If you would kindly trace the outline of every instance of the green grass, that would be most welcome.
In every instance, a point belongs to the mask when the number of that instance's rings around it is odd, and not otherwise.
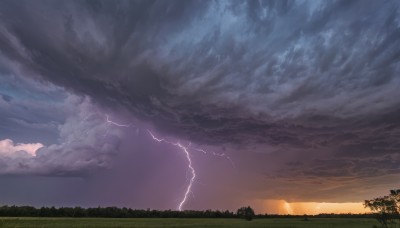
[[[169,218],[165,219],[157,218],[119,219],[97,218],[0,218],[0,228],[6,227],[31,228],[69,228],[84,227],[91,228],[114,227],[124,228],[125,227],[179,227],[238,227],[242,228],[249,227],[253,228],[262,227],[266,228],[270,227],[283,228],[295,228],[299,227],[322,228],[371,228],[375,225],[379,226],[375,219],[359,219],[345,218],[341,219],[331,218],[312,218],[308,221],[303,221],[299,218],[256,219],[252,221],[247,221],[239,219],[175,219]]]

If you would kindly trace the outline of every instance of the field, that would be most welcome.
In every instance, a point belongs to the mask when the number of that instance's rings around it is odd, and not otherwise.
[[[0,218],[0,228],[6,227],[47,228],[74,228],[81,227],[90,228],[113,227],[117,227],[121,228],[126,227],[195,227],[236,227],[240,228],[249,227],[255,228],[259,227],[294,228],[300,227],[321,228],[348,228],[372,228],[375,224],[379,227],[377,222],[373,219],[331,218],[313,218],[308,221],[303,221],[299,218],[257,219],[249,222],[241,219],[171,219],[153,218],[149,219],[145,218],[129,219],[88,218]]]

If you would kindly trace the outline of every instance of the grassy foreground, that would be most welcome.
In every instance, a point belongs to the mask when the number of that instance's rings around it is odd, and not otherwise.
[[[151,218],[130,218],[126,219],[92,218],[0,218],[0,228],[6,227],[47,228],[72,228],[83,227],[92,228],[113,227],[117,227],[121,228],[126,227],[207,227],[250,227],[255,228],[260,227],[295,228],[299,227],[322,228],[326,227],[327,228],[344,228],[348,227],[355,228],[369,228],[379,224],[373,219],[333,218],[313,218],[308,221],[303,221],[298,218],[280,218],[274,219],[270,218],[264,219],[256,219],[251,222],[239,219],[193,219]]]

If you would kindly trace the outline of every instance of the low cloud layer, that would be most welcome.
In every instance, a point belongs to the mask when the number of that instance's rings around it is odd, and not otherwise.
[[[355,191],[360,194],[359,200],[394,185],[400,174],[400,145],[398,141],[400,134],[399,108],[400,84],[400,14],[398,1],[246,1],[242,2],[208,1],[39,1],[1,1],[0,6],[0,83],[1,137],[19,142],[12,126],[26,127],[27,131],[40,128],[47,141],[40,141],[39,135],[29,141],[49,145],[38,150],[33,163],[8,163],[3,173],[38,171],[45,165],[48,173],[80,173],[93,167],[107,167],[114,152],[118,150],[118,140],[131,140],[129,136],[114,131],[105,141],[102,137],[107,127],[102,115],[91,109],[123,110],[122,118],[152,125],[160,135],[167,135],[230,154],[240,170],[256,177],[244,188],[253,195],[247,197],[301,200],[351,201]],[[68,94],[91,97],[93,108],[86,99],[69,113],[59,111]],[[237,186],[247,181],[245,175],[230,183]],[[44,112],[36,111],[48,103],[53,104]],[[30,134],[26,134],[20,141],[27,142]],[[366,191],[365,186],[380,186]],[[28,164],[28,168],[18,167],[18,164]],[[23,108],[33,111],[27,115]],[[336,191],[341,197],[331,195]],[[53,134],[61,134],[58,140]]]

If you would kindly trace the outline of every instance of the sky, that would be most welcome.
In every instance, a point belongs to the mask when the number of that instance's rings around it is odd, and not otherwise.
[[[363,200],[383,195],[400,186],[400,1],[210,1],[69,1],[22,1],[2,0],[0,7],[0,205],[67,206],[114,206],[144,209],[209,209],[234,210],[245,205],[251,205],[257,213],[297,214],[331,212],[364,212]]]

